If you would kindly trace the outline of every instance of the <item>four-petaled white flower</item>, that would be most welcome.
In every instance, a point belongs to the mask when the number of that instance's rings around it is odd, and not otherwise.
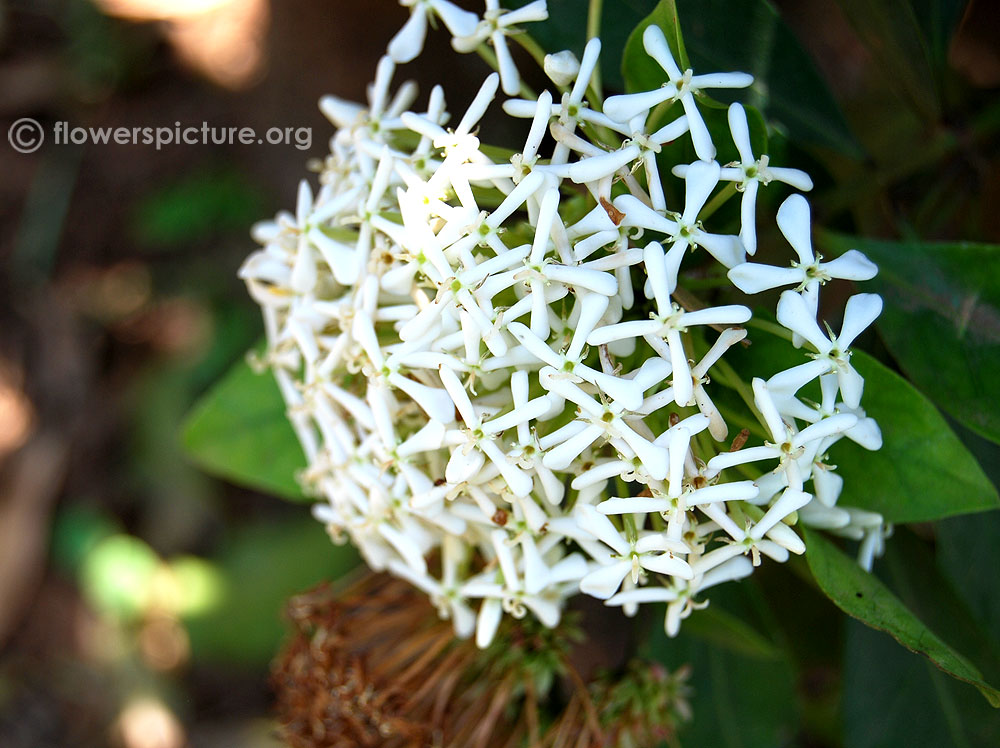
[[[495,50],[504,94],[512,96],[519,94],[521,83],[519,74],[506,42],[506,37],[517,32],[515,25],[521,23],[542,21],[548,19],[547,0],[536,0],[516,10],[507,10],[499,6],[499,0],[486,0],[486,8],[483,19],[471,33],[455,36],[452,41],[452,45],[456,51],[464,53],[474,51],[479,45],[488,40]]]
[[[695,75],[691,69],[682,72],[675,61],[663,32],[656,24],[648,25],[643,34],[643,43],[646,51],[666,73],[669,82],[659,89],[649,92],[610,97],[605,103],[604,112],[619,122],[625,122],[665,101],[680,101],[687,117],[695,152],[701,160],[710,161],[715,158],[716,149],[694,97],[712,88],[744,88],[753,84],[753,77],[745,73],[719,73]]]
[[[875,294],[857,294],[849,298],[844,310],[844,317],[840,334],[835,336],[828,327],[828,334],[824,334],[802,296],[794,291],[784,291],[780,297],[777,309],[778,322],[811,344],[817,351],[813,361],[801,364],[771,377],[767,382],[771,390],[786,396],[794,395],[807,383],[827,372],[836,372],[843,401],[851,408],[857,408],[860,404],[864,383],[863,379],[850,363],[851,352],[849,348],[856,338],[878,317],[882,310],[882,298]]]
[[[819,287],[832,279],[859,281],[869,280],[877,274],[877,267],[860,252],[853,249],[825,264],[813,250],[811,238],[811,220],[808,202],[800,195],[792,195],[783,202],[777,213],[777,225],[800,259],[787,268],[782,268],[748,262],[737,265],[729,270],[728,276],[739,289],[749,294],[755,294],[766,290],[789,285],[795,285],[815,317],[818,310]]]
[[[400,4],[411,8],[410,18],[390,42],[387,52],[397,64],[409,62],[418,57],[423,49],[429,18],[439,17],[453,37],[460,38],[473,34],[480,20],[475,14],[462,9],[449,0],[399,0]]]

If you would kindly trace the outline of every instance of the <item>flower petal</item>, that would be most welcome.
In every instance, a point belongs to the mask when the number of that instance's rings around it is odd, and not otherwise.
[[[881,313],[883,306],[882,298],[878,294],[866,293],[855,295],[849,298],[845,307],[843,324],[837,341],[842,350],[848,348],[854,341]],[[854,403],[851,407],[858,407]]]
[[[745,262],[735,266],[728,271],[727,275],[737,288],[748,294],[756,294],[766,290],[788,285],[799,284],[805,279],[805,273],[803,269],[790,267],[784,268],[756,263]]]
[[[584,576],[580,582],[580,591],[599,599],[606,600],[614,595],[619,589],[624,578],[630,573],[632,566],[629,561],[620,561],[607,566],[600,567]]]
[[[780,230],[797,254],[801,264],[810,265],[816,261],[812,246],[811,235],[811,216],[808,202],[803,196],[795,194],[789,197],[782,203],[777,212],[777,222]]]
[[[821,330],[812,312],[807,306],[801,295],[794,291],[784,291],[779,298],[776,314],[778,322],[783,326],[802,337],[809,342],[821,353],[828,353],[832,347],[832,343]]]

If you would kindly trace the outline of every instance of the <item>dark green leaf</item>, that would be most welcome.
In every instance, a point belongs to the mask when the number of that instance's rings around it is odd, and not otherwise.
[[[134,235],[141,244],[155,248],[186,245],[196,240],[228,231],[244,235],[249,224],[261,215],[262,198],[240,173],[229,170],[211,170],[190,175],[181,180],[159,188],[145,196],[138,204],[132,219]]]
[[[971,697],[967,686],[950,679],[926,662],[916,663],[884,636],[851,630],[848,637],[846,694],[864,682],[863,692],[845,701],[849,743],[862,746],[923,744],[986,747],[1000,744],[1000,715],[980,699]],[[935,542],[925,541],[907,529],[897,531],[887,545],[887,553],[877,567],[904,604],[933,630],[941,633],[949,645],[970,655],[989,683],[1000,679],[1000,659],[996,634],[991,635],[979,611],[971,604],[996,591],[997,554],[988,552],[981,540],[996,544],[998,512],[943,521],[935,527]],[[962,532],[961,564],[958,576],[943,573],[954,560],[954,552],[943,552],[957,529]],[[883,666],[875,670],[862,664],[867,655],[882,663],[899,663],[891,673]],[[880,744],[865,736],[867,729],[884,736]],[[865,725],[850,722],[863,719],[871,724]],[[972,597],[960,595],[961,591],[972,592]]]
[[[744,98],[761,110],[768,121],[782,130],[794,141],[829,148],[859,159],[862,152],[829,88],[809,56],[768,0],[746,0],[734,3],[727,0],[676,0],[684,41],[694,73],[738,70],[754,74],[756,82],[745,97],[739,92],[726,93]]]
[[[968,3],[968,0],[912,0],[916,18],[926,43],[932,66],[938,74],[946,68],[948,50],[952,36]]]
[[[832,457],[845,481],[843,504],[879,511],[888,520],[894,522],[916,522],[997,508],[1000,504],[997,492],[971,454],[960,441],[934,406],[908,382],[862,351],[855,351],[852,362],[866,380],[863,407],[881,425],[884,443],[880,451],[870,452],[844,439],[833,448]]]
[[[836,0],[853,27],[901,98],[925,119],[936,120],[940,110],[939,94],[932,71],[927,44],[916,17],[912,3],[898,0]]]
[[[907,649],[925,656],[940,669],[958,679],[976,686],[992,706],[1000,706],[1000,692],[983,680],[979,671],[966,659],[950,647],[920,621],[874,576],[863,570],[822,535],[802,527],[807,547],[806,558],[811,571],[822,590],[840,609],[871,627],[888,633]]]
[[[1000,512],[995,511],[985,514],[952,518],[936,524],[938,562],[947,578],[994,642],[1000,642],[1000,576],[997,572],[1000,566]]]
[[[781,651],[778,647],[741,618],[728,612],[718,605],[714,604],[685,621],[684,626],[685,632],[702,640],[713,646],[727,649],[736,654],[755,659],[765,659],[772,660],[781,658]]]
[[[822,242],[837,254],[856,247],[880,266],[880,274],[867,285],[885,298],[885,309],[878,323],[886,344],[904,372],[944,410],[980,435],[1000,443],[1000,246],[969,243],[888,242],[825,234]]]
[[[948,644],[959,651],[967,653],[988,682],[1000,682],[1000,640],[991,635],[981,618],[977,618],[973,609],[958,592],[958,588],[944,571],[943,560],[940,556],[938,528],[935,528],[935,542],[921,538],[910,528],[903,527],[897,529],[887,546],[885,556],[878,564],[877,569],[904,604],[931,629],[942,633]],[[988,589],[993,585],[994,567],[967,566],[964,571],[964,577]],[[989,525],[990,514],[979,514],[974,519]]]
[[[861,407],[880,424],[884,444],[879,451],[868,451],[845,438],[830,448],[830,459],[845,480],[841,504],[880,512],[889,522],[918,522],[997,508],[1000,504],[997,491],[969,451],[955,435],[942,415],[929,400],[904,379],[861,350],[854,350],[852,363],[866,381]],[[737,371],[746,371],[765,378],[804,361],[804,353],[772,335],[751,331],[752,344],[748,349],[733,349],[727,356]],[[816,397],[805,389],[804,395]]]
[[[269,372],[257,375],[245,361],[239,361],[210,392],[201,399],[186,420],[182,438],[185,447],[198,464],[208,471],[237,483],[294,500],[303,500],[303,494],[295,479],[295,474],[306,466],[305,459],[295,434],[286,416],[286,407],[273,377]]]
[[[896,748],[900,746],[953,746],[957,748],[992,748],[1000,743],[1000,715],[980,698],[969,698],[967,686],[948,677],[929,662],[912,656],[885,635],[852,621],[846,635],[843,689],[844,744],[846,748]]]
[[[701,641],[684,630],[703,611],[699,611],[683,624],[680,635],[674,639],[668,639],[659,624],[647,640],[645,655],[664,664],[672,670],[687,664],[691,666],[692,695],[690,699],[694,719],[682,727],[679,737],[683,745],[725,748],[768,748],[789,744],[795,732],[797,719],[793,669],[787,659],[760,659],[743,657],[713,643]]]

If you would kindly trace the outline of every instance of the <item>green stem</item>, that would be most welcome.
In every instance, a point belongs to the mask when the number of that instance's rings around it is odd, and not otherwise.
[[[626,537],[626,538],[630,544],[634,544],[638,539],[638,531],[634,516],[630,512],[622,515]]]
[[[763,475],[763,472],[755,468],[751,464],[745,463],[728,468],[731,470],[735,470],[741,474],[745,478],[752,481],[755,481]]]
[[[658,532],[664,531],[667,527],[667,524],[659,512],[653,512],[648,515],[652,529]]]
[[[615,476],[615,485],[618,492],[619,496],[626,497],[630,495],[630,491],[628,486],[624,479],[619,476]]]
[[[648,132],[655,132],[662,124],[666,114],[669,110],[676,103],[676,99],[669,99],[662,102],[654,108],[648,117],[646,125]]]
[[[714,275],[716,276],[693,277],[684,277],[680,285],[684,288],[690,290],[695,290],[710,289],[722,287],[731,287],[732,283],[726,275]]]
[[[746,327],[756,328],[769,333],[784,340],[791,342],[794,336],[791,331],[774,322],[753,317],[745,323]]]
[[[713,197],[702,210],[698,217],[698,221],[703,221],[712,215],[737,193],[736,182],[729,182],[727,186]]]
[[[615,150],[621,147],[622,140],[619,134],[603,126],[599,126],[585,120],[578,121],[578,128],[588,135],[595,144],[601,145],[611,150]]]
[[[590,0],[588,8],[587,27],[587,39],[589,40],[600,36],[603,5],[603,0]],[[592,103],[599,105],[603,102],[603,100],[600,64],[598,63],[593,72],[589,88],[592,98]]]
[[[499,65],[494,51],[485,42],[474,50],[495,72],[499,72]],[[520,89],[520,94],[522,98],[529,99],[537,99],[537,95],[522,79]]]
[[[741,413],[724,406],[717,406],[724,419],[731,429],[741,429],[745,428],[749,431],[751,435],[763,439],[767,439],[768,435],[766,431],[761,428],[760,424]]]
[[[751,387],[746,384],[730,363],[721,358],[713,367],[714,377],[719,383],[734,389],[740,396],[767,433],[767,426],[756,405]]]
[[[518,43],[534,60],[540,69],[544,70],[544,59],[546,55],[545,51],[537,41],[527,33],[522,32],[513,34],[509,37]]]
[[[718,446],[705,430],[696,434],[694,438],[702,455],[702,459],[706,463],[719,452]]]

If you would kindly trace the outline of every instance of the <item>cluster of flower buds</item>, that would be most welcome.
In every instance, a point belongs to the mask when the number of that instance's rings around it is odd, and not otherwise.
[[[729,108],[730,134],[741,161],[722,165],[698,104],[707,89],[749,87],[753,78],[740,72],[697,75],[679,68],[661,30],[653,24],[643,34],[644,49],[663,71],[662,87],[606,99],[592,86],[601,44],[591,38],[580,61],[567,51],[544,59],[555,92],[503,101],[502,112],[530,123],[523,148],[507,156],[481,145],[476,128],[499,93],[524,90],[505,42],[515,23],[545,18],[544,1],[507,14],[491,0],[482,21],[442,0],[403,0],[413,14],[378,65],[366,106],[326,96],[319,106],[337,128],[315,192],[303,181],[295,211],[254,227],[260,248],[240,271],[263,311],[270,364],[309,462],[301,483],[319,499],[314,512],[335,538],[350,538],[373,569],[387,569],[424,590],[460,634],[487,646],[505,612],[555,625],[568,598],[582,591],[632,615],[642,602],[666,602],[666,631],[672,635],[714,584],[747,576],[764,556],[779,562],[806,549],[794,526],[798,521],[860,541],[863,566],[880,552],[887,531],[880,515],[837,505],[843,481],[828,462],[827,449],[844,436],[871,450],[881,446],[879,427],[860,407],[864,381],[850,363],[850,345],[882,310],[879,296],[861,293],[848,299],[839,336],[817,323],[820,287],[830,279],[866,280],[877,270],[856,250],[825,263],[811,248],[809,203],[796,193],[781,204],[776,223],[797,257],[787,268],[747,261],[757,251],[756,195],[774,181],[809,191],[810,177],[753,154],[745,110],[737,103]],[[442,88],[434,87],[422,112],[412,83],[391,92],[395,63],[418,55],[429,19],[436,17],[453,33],[456,50],[492,45],[500,72],[489,75],[460,118],[449,117]],[[752,309],[738,304],[707,306],[685,288],[686,271],[696,265],[703,280],[707,261],[718,280],[745,295],[783,287],[776,314],[792,345],[804,346],[801,364],[766,379],[731,368],[723,356],[746,337]],[[710,199],[726,191],[742,193],[739,234],[714,234],[702,225]],[[661,175],[661,164],[689,138],[698,159]],[[710,374],[743,396],[740,413],[723,402],[710,385]],[[666,195],[683,187],[683,205],[669,206]],[[731,442],[726,418],[745,430]]]

